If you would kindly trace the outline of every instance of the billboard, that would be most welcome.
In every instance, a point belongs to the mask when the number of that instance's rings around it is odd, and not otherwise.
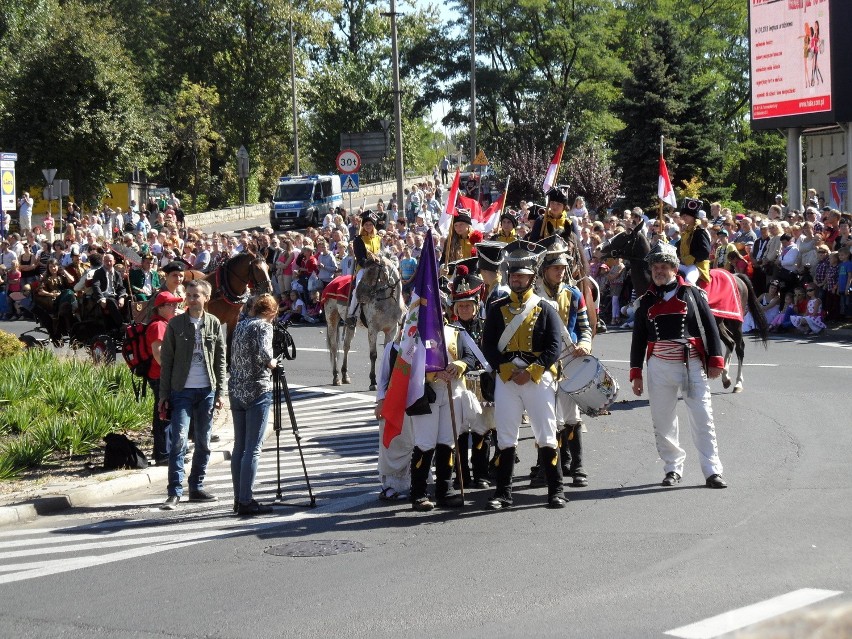
[[[846,39],[852,15],[849,0],[749,0],[749,15],[751,102],[752,125],[756,128],[769,128],[826,124],[849,120],[852,115],[849,105],[850,57],[846,47],[835,46]]]

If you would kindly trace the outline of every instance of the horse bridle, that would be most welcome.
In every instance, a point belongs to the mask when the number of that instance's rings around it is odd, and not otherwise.
[[[242,305],[247,301],[250,296],[249,287],[258,287],[257,278],[253,276],[256,261],[263,258],[254,257],[252,261],[248,278],[245,279],[236,274],[229,271],[229,263],[231,258],[225,260],[217,270],[217,287],[222,293],[223,298],[232,305]],[[247,285],[245,292],[241,295],[236,294],[229,285],[229,275],[231,275],[240,282]],[[266,287],[266,282],[263,286]]]
[[[383,273],[385,273],[387,281],[383,286],[379,286],[378,277],[377,280],[374,297],[375,301],[383,301],[391,298],[395,296],[395,289],[402,279],[397,272],[395,280],[389,271],[390,267],[385,261],[379,264]],[[382,293],[386,293],[383,297]]]

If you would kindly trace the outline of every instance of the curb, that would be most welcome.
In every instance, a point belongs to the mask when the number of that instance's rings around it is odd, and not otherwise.
[[[97,505],[109,498],[130,491],[142,489],[152,485],[164,485],[167,478],[167,467],[154,466],[87,485],[76,487],[62,493],[45,497],[37,497],[21,503],[7,506],[0,506],[0,527],[21,523],[31,522],[39,517],[58,514],[66,510]],[[231,459],[230,450],[211,450],[209,465],[218,464]],[[227,444],[233,443],[225,440],[220,443]]]

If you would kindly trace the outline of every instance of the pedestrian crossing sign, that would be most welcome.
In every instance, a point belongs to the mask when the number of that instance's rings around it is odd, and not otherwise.
[[[342,180],[341,189],[342,192],[359,192],[359,176],[356,172],[351,174],[346,174]]]

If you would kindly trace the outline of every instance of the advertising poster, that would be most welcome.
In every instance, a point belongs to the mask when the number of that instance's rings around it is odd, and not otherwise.
[[[750,0],[751,79],[752,113],[753,121],[831,111],[832,107],[830,58],[832,44],[829,40],[829,0]]]
[[[847,177],[845,176],[830,177],[830,191],[829,206],[842,211],[846,210],[847,188]]]

